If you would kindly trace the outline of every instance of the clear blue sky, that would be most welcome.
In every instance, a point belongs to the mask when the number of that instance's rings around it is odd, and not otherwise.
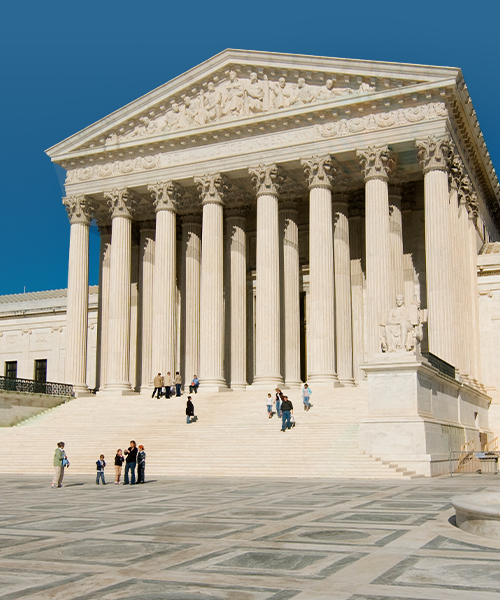
[[[494,165],[500,174],[500,128],[498,114],[500,91],[500,0],[440,2],[345,1],[287,2],[248,0],[247,10],[244,2],[178,2],[151,0],[142,3],[123,0],[72,2],[29,0],[25,2],[4,2],[0,10],[1,104],[1,179],[0,294],[51,289],[67,287],[69,223],[60,200],[63,194],[61,179],[44,150],[228,47],[257,50],[461,67],[464,74]],[[98,232],[91,232],[90,284],[98,283]]]

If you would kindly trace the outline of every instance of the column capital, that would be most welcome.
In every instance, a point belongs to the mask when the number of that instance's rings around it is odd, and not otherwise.
[[[464,164],[460,156],[455,152],[451,150],[448,160],[448,164],[449,184],[451,190],[458,190],[464,177],[466,174]]]
[[[335,189],[332,195],[332,204],[335,205],[343,205],[348,206],[350,201],[350,197],[351,195],[348,191],[344,190],[341,190],[335,191]]]
[[[206,174],[202,176],[194,178],[194,181],[198,188],[203,205],[212,203],[219,204],[224,204],[224,198],[231,186],[230,182],[222,173],[217,173],[215,174]]]
[[[226,210],[226,214],[227,218],[246,218],[249,208],[248,204],[237,200],[233,200],[228,202]]]
[[[201,214],[188,213],[181,215],[181,222],[182,226],[195,225],[201,225],[202,223],[202,218]]]
[[[449,163],[448,165],[451,147],[451,141],[449,135],[447,135],[442,137],[430,136],[424,140],[416,140],[416,144],[424,175],[428,172],[434,170],[439,170],[444,171],[448,170]]]
[[[64,197],[62,201],[65,207],[71,224],[78,223],[89,224],[97,208],[97,206],[94,200],[88,196],[83,195],[81,196],[74,196]]]
[[[384,181],[388,181],[391,170],[391,161],[388,146],[374,147],[376,146],[370,146],[366,149],[356,151],[357,158],[360,162],[364,177],[366,182],[372,179],[380,179]]]
[[[168,210],[176,213],[183,194],[183,188],[172,181],[165,182],[159,182],[148,186],[148,190],[152,195],[154,200],[153,202],[156,213],[163,210]]]
[[[478,197],[476,192],[472,191],[468,197],[466,205],[468,212],[469,219],[476,224],[479,213],[479,206]]]
[[[298,211],[300,202],[298,198],[288,197],[290,198],[280,198],[278,205],[279,211]]]
[[[119,216],[132,219],[138,203],[137,195],[131,190],[126,188],[124,189],[115,189],[104,193],[112,219]]]
[[[459,200],[459,205],[466,205],[469,203],[469,199],[474,190],[473,191],[473,186],[469,176],[466,174],[462,174],[462,177],[459,179],[457,187]]]
[[[277,196],[279,193],[284,180],[284,176],[280,167],[274,163],[269,165],[260,165],[248,169],[250,175],[257,194],[257,196],[266,194]]]
[[[302,159],[301,164],[304,169],[306,177],[308,180],[309,189],[320,187],[332,189],[333,176],[335,171],[334,162],[331,155],[320,156],[316,155],[309,159]]]

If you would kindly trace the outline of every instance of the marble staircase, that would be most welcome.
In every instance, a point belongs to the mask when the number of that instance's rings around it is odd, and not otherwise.
[[[95,471],[95,462],[103,452],[107,462],[106,474],[108,481],[113,481],[113,461],[117,448],[125,449],[131,439],[145,446],[147,455],[146,478],[168,475],[183,476],[232,476],[394,478],[413,477],[413,473],[393,463],[385,464],[373,457],[361,453],[358,448],[358,424],[367,411],[367,395],[365,387],[322,389],[317,385],[313,390],[311,411],[304,412],[299,391],[290,390],[288,394],[293,403],[296,426],[284,433],[280,432],[281,422],[276,416],[268,418],[265,401],[268,391],[251,389],[239,392],[208,393],[201,390],[193,398],[198,421],[187,425],[185,415],[186,393],[181,398],[153,399],[148,395],[80,397],[13,427],[0,429],[0,443],[6,452],[17,460],[0,461],[0,473],[51,474],[53,453],[58,441],[64,441],[73,473],[92,475]]]

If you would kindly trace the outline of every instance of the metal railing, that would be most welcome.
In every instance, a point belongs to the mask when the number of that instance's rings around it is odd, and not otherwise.
[[[41,382],[33,380],[16,378],[11,378],[0,376],[0,390],[12,391],[28,393],[32,393],[59,396],[73,396],[73,386],[68,384],[49,382]]]

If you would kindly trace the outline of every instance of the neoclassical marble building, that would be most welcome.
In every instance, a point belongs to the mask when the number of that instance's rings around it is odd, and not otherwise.
[[[196,372],[206,390],[241,389],[247,386],[299,385],[301,381],[350,386],[363,380],[366,365],[383,355],[387,319],[400,295],[420,332],[416,345],[456,368],[462,382],[482,394],[479,337],[477,254],[482,245],[500,239],[500,187],[460,69],[234,50],[228,49],[49,149],[48,156],[67,171],[65,205],[71,224],[67,310],[65,377],[81,394],[87,391],[88,238],[90,222],[96,219],[101,236],[96,385],[102,393],[127,393],[151,387],[155,373],[179,370],[187,383]],[[410,351],[402,345],[395,354]]]

